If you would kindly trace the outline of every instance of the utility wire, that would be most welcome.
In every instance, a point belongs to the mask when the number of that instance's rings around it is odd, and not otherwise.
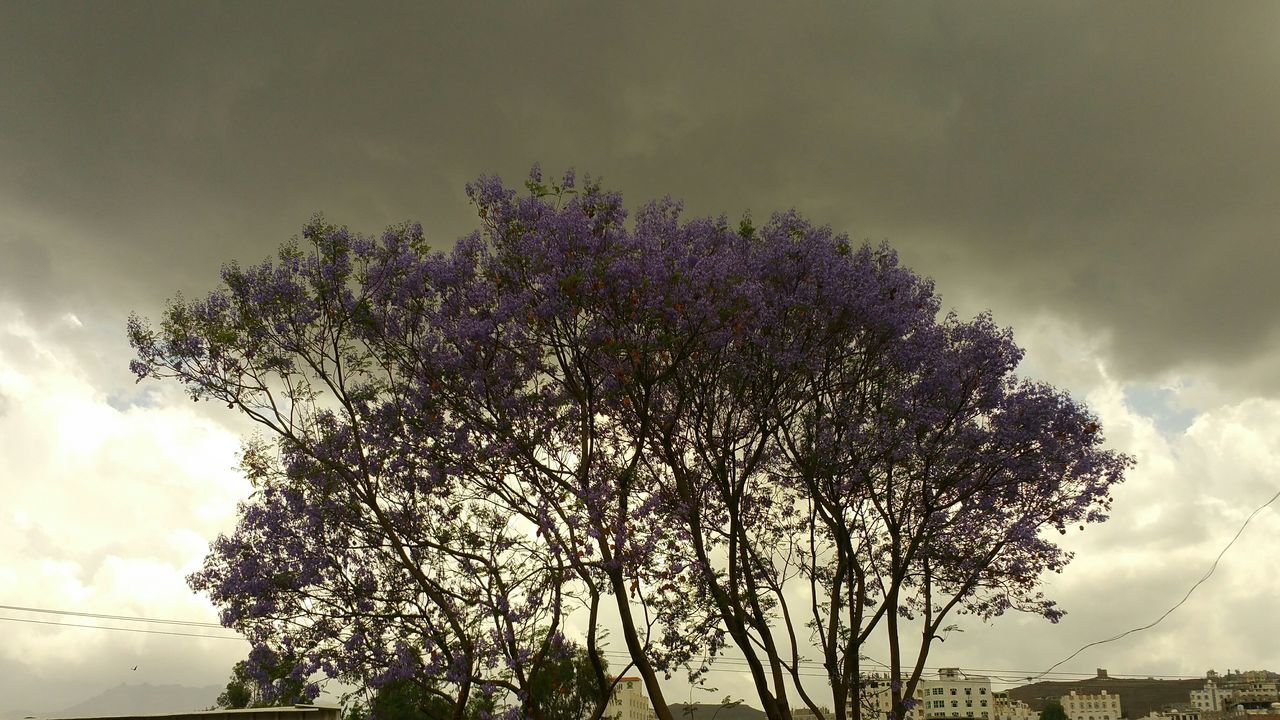
[[[1107,639],[1091,642],[1079,648],[1072,654],[1056,663],[1038,675],[1026,679],[1037,679],[1044,676],[1058,667],[1074,658],[1088,648],[1116,641],[1133,633],[1143,631],[1154,627],[1185,603],[1194,591],[1214,574],[1222,558],[1235,543],[1252,520],[1264,509],[1280,498],[1279,490],[1272,497],[1254,510],[1241,525],[1235,534],[1217,556],[1208,571],[1196,582],[1192,585],[1181,599],[1154,621],[1144,626],[1131,629]]]
[[[58,622],[41,620],[17,618],[0,616],[0,621],[7,621],[55,626],[84,628],[102,630],[188,637],[205,639],[228,640],[245,640],[238,636],[201,634],[135,628],[113,627],[106,626]]]
[[[959,668],[960,672],[1007,673],[1020,676],[1015,680],[995,675],[990,677],[1006,682],[1017,682],[1037,680],[1051,674],[1057,676],[1093,676],[1087,673],[1065,671],[1055,672],[1056,668],[1073,659],[1089,648],[1119,640],[1131,634],[1153,628],[1185,603],[1198,587],[1208,580],[1215,572],[1221,560],[1242,534],[1252,520],[1264,509],[1280,498],[1279,490],[1271,498],[1256,508],[1245,520],[1232,538],[1218,554],[1208,571],[1192,585],[1181,599],[1154,621],[1146,625],[1128,630],[1112,637],[1086,644],[1067,657],[1039,673],[1023,675],[1021,670],[1007,670]],[[0,609],[67,616],[192,627],[222,629],[222,625],[215,623],[153,618],[75,611],[64,611],[42,608],[0,605]],[[214,639],[243,639],[224,635],[211,635],[131,628],[126,628],[35,620],[0,616],[0,620],[36,624]],[[1122,679],[1173,678],[1195,679],[1201,676],[1109,673],[1109,676]],[[733,672],[749,666],[745,659],[731,658],[717,658],[714,663],[737,665],[735,668],[707,668],[712,671]],[[626,651],[606,651],[602,654],[631,657]],[[873,658],[865,658],[871,662],[886,668],[886,664]],[[800,664],[816,664],[815,660],[801,659]],[[825,674],[809,675],[804,676],[825,677]],[[928,667],[924,669],[937,670],[941,667]]]
[[[962,673],[983,674],[994,679],[1003,679],[1000,675],[1011,676],[1006,682],[1024,682],[1028,676],[1034,675],[1037,671],[1033,669],[989,669],[965,667],[947,666],[924,666],[925,671],[935,671],[947,668],[956,668]],[[1164,674],[1147,672],[1139,673],[1109,672],[1108,677],[1114,679],[1201,679],[1202,675]],[[749,663],[743,658],[720,656],[711,661],[711,670],[717,670],[716,665],[728,666],[723,671],[736,671],[749,668]],[[1074,671],[1056,671],[1048,674],[1061,681],[1070,681],[1096,677],[1095,673]],[[624,650],[601,650],[602,655],[624,659],[630,659],[630,654]],[[888,669],[888,665],[873,658],[863,658],[867,662],[878,667]],[[800,665],[815,665],[820,661],[804,658],[800,658]]]
[[[90,612],[58,610],[42,608],[4,605],[0,605],[0,610],[8,610],[56,615],[94,618],[134,622],[139,622],[196,627],[203,627],[223,629],[223,626],[218,623],[150,618],[137,616],[116,615]]]

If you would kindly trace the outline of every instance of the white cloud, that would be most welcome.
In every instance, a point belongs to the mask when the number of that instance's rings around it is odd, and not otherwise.
[[[1044,318],[1018,336],[1029,347],[1028,364],[1036,376],[1072,390],[1099,414],[1110,446],[1136,456],[1137,464],[1117,491],[1109,522],[1063,538],[1077,557],[1063,574],[1046,580],[1047,592],[1070,613],[1058,626],[1027,617],[1006,617],[990,627],[967,621],[962,639],[938,648],[930,663],[1042,671],[1084,644],[1150,623],[1175,604],[1205,572],[1251,512],[1280,488],[1280,402],[1262,397],[1243,399],[1201,392],[1194,396],[1195,406],[1181,392],[1197,378],[1168,378],[1162,383],[1197,413],[1184,432],[1169,432],[1158,417],[1139,413],[1126,398],[1126,388],[1110,376],[1095,352],[1103,346],[1078,329]],[[1114,674],[1198,674],[1211,667],[1274,667],[1274,649],[1260,639],[1280,636],[1280,618],[1264,609],[1280,591],[1280,508],[1271,508],[1256,517],[1213,574],[1184,604],[1156,627],[1089,650],[1059,670],[1089,671],[1105,666]]]
[[[192,594],[183,578],[200,564],[210,539],[233,526],[235,502],[249,492],[248,483],[234,471],[239,438],[173,395],[149,406],[112,407],[108,391],[92,384],[93,369],[80,366],[76,355],[53,339],[68,323],[44,333],[11,308],[0,308],[9,321],[0,326],[0,394],[6,401],[0,417],[0,563],[0,604],[150,617],[214,621],[216,616],[207,601]],[[171,653],[176,645],[192,649],[190,662],[151,664],[151,675],[119,678],[133,682],[184,682],[195,685],[216,684],[245,649],[241,643],[59,627],[29,623],[3,622],[5,642],[0,644],[0,659],[18,663],[34,675],[56,674],[59,667],[124,668],[127,659]],[[0,614],[33,620],[95,624],[94,620],[5,611]],[[5,690],[21,698],[22,687]],[[83,677],[93,677],[97,670],[85,669]],[[128,359],[111,359],[122,367]]]

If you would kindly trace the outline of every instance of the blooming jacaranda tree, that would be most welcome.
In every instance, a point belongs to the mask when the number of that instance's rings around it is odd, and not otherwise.
[[[264,648],[303,659],[302,669],[374,688],[412,678],[460,719],[477,698],[509,708],[512,716],[542,717],[532,689],[545,669],[563,661],[569,615],[582,618],[599,719],[606,711],[613,680],[601,662],[603,615],[614,616],[630,665],[642,677],[659,718],[671,719],[658,677],[685,667],[696,676],[729,643],[744,655],[768,717],[789,718],[793,695],[814,710],[822,703],[802,681],[802,655],[817,648],[839,719],[858,690],[863,649],[882,634],[888,641],[896,717],[903,715],[933,640],[955,613],[991,618],[1013,608],[1056,619],[1061,612],[1035,589],[1043,572],[1060,570],[1069,558],[1045,532],[1102,520],[1129,458],[1104,449],[1096,419],[1062,392],[1012,375],[1022,353],[987,315],[968,322],[943,315],[930,283],[900,265],[890,248],[858,246],[789,212],[760,227],[720,219],[681,220],[679,205],[668,200],[644,207],[629,222],[619,195],[573,177],[547,184],[535,168],[522,194],[489,177],[467,187],[483,226],[444,254],[428,250],[419,225],[404,225],[371,239],[315,218],[272,264],[224,267],[222,288],[197,302],[173,302],[157,327],[134,316],[128,328],[138,377],[176,378],[195,399],[223,402],[260,424],[265,434],[246,441],[242,464],[255,487],[234,533],[219,538],[191,584],[221,607],[222,621]],[[903,655],[902,620],[924,624],[920,646]]]
[[[801,677],[807,647],[817,648],[837,718],[862,715],[859,687],[870,669],[861,662],[876,632],[883,632],[894,717],[904,717],[934,641],[956,613],[989,619],[1013,608],[1057,620],[1063,612],[1036,590],[1041,573],[1061,571],[1070,557],[1043,534],[1105,519],[1112,485],[1121,481],[1131,458],[1103,449],[1097,419],[1059,390],[1012,375],[1023,353],[987,314],[965,323],[950,314],[938,319],[939,303],[930,283],[900,266],[889,248],[854,247],[788,213],[764,228],[738,288],[753,297],[731,320],[731,332],[700,348],[674,375],[661,402],[650,404],[654,483],[665,486],[687,535],[682,566],[691,567],[736,648],[744,655],[764,710],[777,718],[788,715],[789,688],[820,718],[827,700],[812,698]],[[900,620],[916,620],[919,643],[904,655]]]

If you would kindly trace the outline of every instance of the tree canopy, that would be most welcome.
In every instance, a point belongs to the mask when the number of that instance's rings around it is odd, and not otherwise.
[[[258,646],[251,651],[249,658],[238,662],[233,666],[232,675],[225,689],[217,698],[215,707],[222,709],[239,709],[310,703],[318,695],[318,687],[310,682],[296,661],[279,655],[264,646]]]
[[[1064,708],[1060,702],[1056,700],[1049,700],[1041,711],[1039,716],[1039,720],[1068,720],[1068,716]]]
[[[611,688],[599,619],[607,604],[621,624],[621,646],[663,720],[671,719],[658,677],[686,668],[696,676],[729,643],[745,657],[762,709],[773,719],[787,718],[793,706],[830,707],[844,720],[870,644],[887,649],[897,718],[903,715],[934,639],[958,613],[988,619],[1016,609],[1056,620],[1063,612],[1037,590],[1042,573],[1060,571],[1070,559],[1050,534],[1105,519],[1111,492],[1132,460],[1105,448],[1097,418],[1061,390],[1013,374],[1023,352],[988,314],[967,321],[943,312],[931,282],[905,268],[889,246],[858,245],[789,211],[762,226],[682,215],[670,199],[642,207],[629,222],[620,195],[572,176],[548,184],[535,169],[522,194],[489,177],[467,186],[483,227],[443,253],[429,251],[421,225],[403,225],[369,238],[316,218],[271,263],[223,267],[222,287],[199,301],[174,301],[158,326],[130,317],[137,376],[177,379],[195,400],[221,401],[259,423],[265,434],[245,441],[242,466],[255,487],[232,534],[220,537],[190,584],[220,605],[222,621],[259,645],[302,658],[306,670],[378,687],[412,677],[460,720],[477,697],[497,702],[513,716],[549,717],[537,699],[538,679],[572,652],[565,634],[570,613],[583,618],[594,719],[605,713]],[[808,647],[816,647],[833,704],[803,682]],[[902,640],[906,620],[924,625],[918,641]]]

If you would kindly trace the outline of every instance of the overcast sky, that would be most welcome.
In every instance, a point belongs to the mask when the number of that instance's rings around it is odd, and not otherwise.
[[[694,213],[764,216],[790,206],[859,240],[888,241],[963,315],[989,309],[1029,349],[1023,372],[1067,388],[1101,414],[1110,445],[1139,458],[1106,525],[1069,539],[1079,556],[1048,588],[1070,614],[1058,625],[1012,616],[987,627],[971,621],[936,650],[930,663],[1028,673],[1052,664],[1083,644],[1151,621],[1183,596],[1251,511],[1280,489],[1280,134],[1280,3],[728,3],[466,3],[465,12],[416,4],[0,2],[0,605],[211,621],[215,612],[183,583],[249,488],[232,470],[243,421],[184,400],[174,387],[133,383],[123,325],[130,310],[153,315],[178,291],[193,297],[214,287],[221,262],[264,259],[315,211],[362,232],[417,219],[438,248],[477,226],[462,185],[482,173],[520,181],[533,163],[602,176],[634,205],[669,193]],[[1280,519],[1272,508],[1259,515],[1208,582],[1157,628],[1084,653],[1061,670],[1192,676],[1210,668],[1280,668]],[[119,682],[218,684],[247,649],[242,643],[0,621],[0,709],[63,707]],[[751,697],[746,678],[728,670],[712,676],[720,691]],[[73,618],[0,610],[1,617],[76,623]]]

